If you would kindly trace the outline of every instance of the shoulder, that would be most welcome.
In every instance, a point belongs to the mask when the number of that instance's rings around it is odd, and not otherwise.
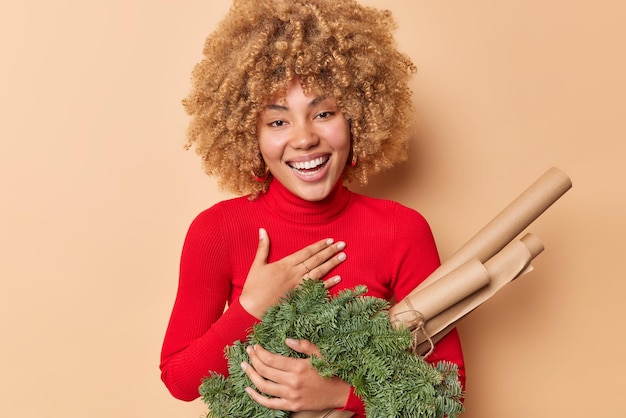
[[[379,243],[386,240],[396,248],[409,245],[425,245],[434,241],[434,235],[426,218],[418,211],[395,201],[370,197],[358,194],[354,194],[353,204],[354,208],[353,216],[357,218],[360,225],[364,228],[369,229],[379,238]]]
[[[385,224],[392,223],[398,225],[405,225],[408,227],[411,225],[416,228],[429,228],[428,223],[425,218],[421,213],[414,209],[392,200],[376,198],[356,193],[353,193],[353,204],[358,211],[366,213],[367,215],[380,220]]]
[[[201,233],[208,230],[213,229],[224,223],[229,221],[229,218],[239,215],[251,209],[255,201],[251,201],[248,196],[242,196],[224,200],[219,202],[218,202],[206,209],[205,209],[195,216],[190,225],[189,230],[191,232]]]

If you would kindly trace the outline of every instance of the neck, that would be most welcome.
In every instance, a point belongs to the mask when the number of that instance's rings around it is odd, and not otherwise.
[[[350,202],[352,193],[345,187],[340,179],[326,198],[319,201],[308,201],[297,196],[292,193],[279,182],[274,179],[270,185],[268,191],[259,197],[263,202],[269,206],[271,211],[281,218],[295,223],[308,224],[324,223],[329,221],[340,214]]]

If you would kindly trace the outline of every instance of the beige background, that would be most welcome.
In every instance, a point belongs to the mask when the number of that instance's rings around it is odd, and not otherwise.
[[[225,197],[202,172],[194,153],[182,151],[186,119],[179,102],[189,89],[189,73],[199,57],[204,38],[226,11],[228,1],[1,1],[0,6],[0,279],[0,417],[198,417],[205,409],[200,401],[188,404],[173,399],[160,382],[158,368],[160,345],[175,293],[180,246],[190,220],[202,209]],[[626,36],[626,7],[619,1],[496,1],[370,1],[366,3],[391,8],[399,22],[398,41],[420,68],[413,87],[422,122],[412,149],[412,162],[374,180],[365,193],[396,199],[421,211],[430,221],[444,259],[552,164],[571,175],[576,186],[531,227],[548,248],[535,262],[536,269],[476,311],[460,325],[468,367],[467,418],[516,417],[581,417],[618,415],[622,409],[625,344],[622,335],[626,288],[623,270],[626,199],[624,157],[626,149],[624,40]]]

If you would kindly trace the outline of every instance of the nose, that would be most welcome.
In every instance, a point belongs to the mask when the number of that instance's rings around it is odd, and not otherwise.
[[[298,149],[307,150],[312,148],[318,145],[320,141],[319,136],[312,125],[310,123],[304,122],[297,125],[293,132],[293,135],[291,141],[291,145],[294,149]]]

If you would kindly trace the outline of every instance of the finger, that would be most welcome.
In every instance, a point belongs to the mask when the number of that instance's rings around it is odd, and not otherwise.
[[[281,409],[285,410],[287,408],[287,404],[283,398],[287,392],[285,387],[281,385],[264,378],[256,372],[252,366],[244,362],[241,366],[250,379],[256,390],[251,387],[245,389],[247,393],[253,400],[261,405],[271,409]]]
[[[336,255],[340,255],[342,250],[346,249],[346,242],[340,241],[335,244],[327,247],[314,254],[310,255],[304,262],[312,269],[320,265],[329,260]]]
[[[245,390],[248,395],[256,402],[262,406],[270,409],[281,410],[287,410],[288,406],[286,402],[281,398],[277,397],[271,398],[264,396],[250,387],[247,387]]]
[[[319,350],[316,345],[311,342],[307,340],[302,340],[287,338],[285,341],[286,345],[293,350],[306,355],[310,357],[310,356],[314,355],[317,357],[321,358],[321,354]]]
[[[269,253],[269,249],[270,245],[269,237],[266,230],[263,228],[259,228],[259,238],[257,250],[253,263],[259,265],[266,264]]]
[[[311,255],[305,261],[311,270],[331,259],[334,255],[340,256],[343,254],[344,259],[346,255],[339,251],[346,249],[346,242],[340,241],[333,245],[329,245],[329,246],[316,253]]]
[[[279,390],[271,385],[279,384],[287,380],[286,373],[281,368],[277,368],[271,357],[272,353],[267,352],[258,346],[246,348],[252,368],[244,369],[246,373],[261,392],[274,396],[280,396],[276,391]]]
[[[338,276],[334,276],[331,278],[323,281],[325,289],[329,289],[337,284],[341,281],[341,277],[337,275]]]
[[[330,272],[333,269],[347,258],[346,253],[342,251],[337,254],[335,253],[345,248],[345,243],[341,242],[311,257],[305,262],[310,269],[307,276],[314,279],[320,279]]]
[[[316,242],[284,258],[284,260],[290,264],[290,265],[295,266],[300,264],[316,254],[331,247],[334,242],[333,238],[328,238]]]
[[[259,391],[268,395],[273,396],[278,396],[277,392],[280,387],[279,385],[271,380],[269,380],[260,373],[259,372],[254,365],[246,362],[242,362],[241,367],[242,369]]]
[[[277,382],[283,382],[288,379],[286,372],[299,368],[298,359],[273,353],[265,349],[258,344],[251,347],[246,348],[250,361],[258,373],[265,378]]]

